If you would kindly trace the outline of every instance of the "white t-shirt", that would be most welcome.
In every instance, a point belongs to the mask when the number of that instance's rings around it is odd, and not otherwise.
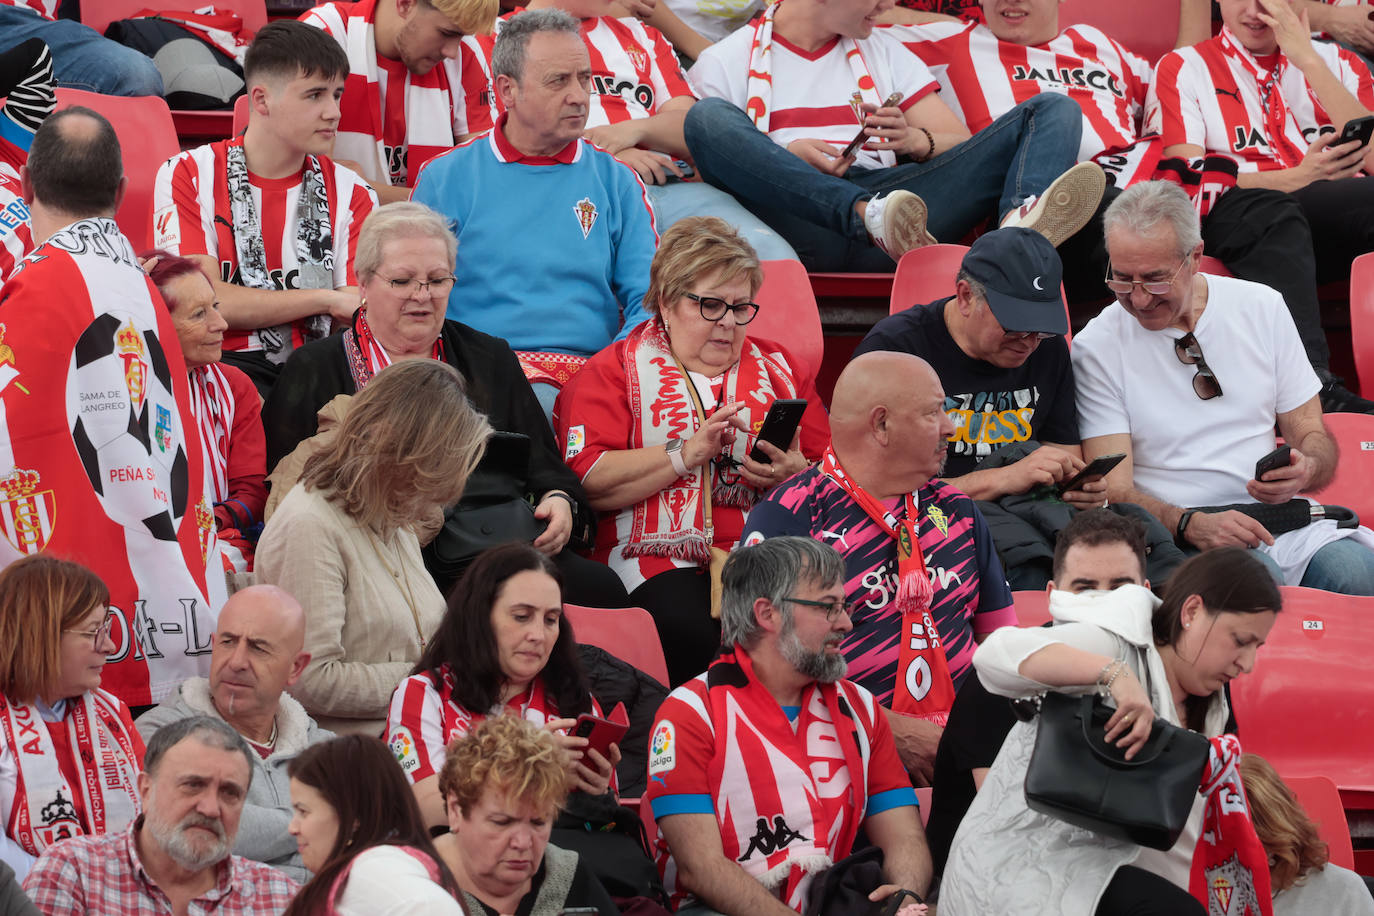
[[[795,139],[818,138],[844,148],[863,125],[862,111],[851,101],[858,89],[852,69],[838,37],[814,52],[806,52],[786,41],[775,30],[773,36],[769,136],[784,149]],[[880,99],[885,99],[896,90],[905,94],[899,106],[904,112],[927,94],[938,90],[938,84],[923,62],[885,29],[877,29],[869,38],[856,41]],[[699,98],[721,97],[746,112],[749,95],[749,67],[755,28],[747,25],[705,51],[688,73],[689,83]],[[876,151],[861,149],[855,161],[857,167],[870,169],[885,167]]]
[[[335,901],[335,912],[341,916],[409,916],[420,913],[430,916],[466,916],[459,902],[439,885],[432,881],[421,862],[405,851],[394,846],[383,845],[371,848],[359,854],[353,861],[344,890]]]
[[[761,0],[667,0],[667,5],[683,22],[712,43],[719,42],[735,30],[747,24],[755,14],[761,12],[765,5]]]

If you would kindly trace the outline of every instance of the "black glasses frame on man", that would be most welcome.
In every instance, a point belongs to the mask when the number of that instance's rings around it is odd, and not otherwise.
[[[1195,365],[1197,370],[1192,380],[1192,386],[1196,394],[1204,401],[1223,395],[1223,391],[1217,378],[1206,362],[1201,348],[1193,333],[1189,332],[1183,336],[1174,340],[1175,353],[1180,362],[1186,365]]]
[[[786,602],[824,609],[827,622],[834,622],[842,611],[853,617],[853,609],[844,599],[838,599],[827,601],[789,597],[782,599]]]
[[[717,297],[701,296],[690,292],[683,294],[698,304],[700,313],[704,319],[715,322],[723,318],[727,311],[734,313],[736,325],[745,325],[752,321],[760,308],[759,304],[749,301],[731,304]]]

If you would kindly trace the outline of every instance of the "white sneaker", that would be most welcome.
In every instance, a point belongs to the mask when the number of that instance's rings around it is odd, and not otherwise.
[[[1056,247],[1083,228],[1093,216],[1101,202],[1106,186],[1106,177],[1101,167],[1093,162],[1078,163],[1062,174],[1040,195],[1029,199],[1017,209],[1007,212],[998,228],[1021,227],[1032,229],[1045,237]]]
[[[936,243],[936,239],[926,229],[928,211],[924,202],[917,194],[904,190],[896,190],[871,198],[866,205],[864,217],[865,228],[875,244],[897,262],[906,251]]]

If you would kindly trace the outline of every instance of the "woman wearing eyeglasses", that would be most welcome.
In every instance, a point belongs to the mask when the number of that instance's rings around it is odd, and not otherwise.
[[[719,642],[719,625],[711,609],[712,551],[728,551],[738,542],[748,510],[771,488],[817,460],[829,442],[829,424],[810,379],[801,379],[796,362],[779,344],[749,337],[747,327],[760,307],[753,302],[763,279],[753,248],[721,219],[703,217],[680,220],[663,235],[652,265],[644,306],[651,318],[594,357],[560,394],[553,419],[570,467],[580,476],[591,506],[603,514],[593,556],[611,565],[630,592],[630,602],[651,612],[667,651],[670,679],[677,684],[705,669]],[[809,401],[802,423],[786,451],[761,441],[765,462],[749,458],[757,432],[773,400],[800,397]]]
[[[46,847],[66,837],[122,831],[140,811],[137,783],[145,748],[124,702],[99,687],[106,657],[118,647],[110,632],[109,591],[95,573],[75,563],[40,554],[22,558],[0,571],[0,825],[0,856],[21,879]],[[122,642],[129,634],[115,634]]]
[[[463,376],[468,397],[497,431],[519,433],[529,437],[529,461],[526,482],[537,518],[548,525],[533,545],[557,561],[569,585],[570,600],[601,606],[623,605],[624,595],[614,578],[564,549],[574,531],[582,528],[591,517],[579,482],[562,461],[549,425],[509,346],[504,341],[445,318],[448,296],[456,281],[453,275],[457,242],[443,218],[425,205],[399,201],[374,210],[361,227],[354,265],[360,286],[361,304],[348,331],[299,348],[288,361],[263,410],[269,468],[318,431],[317,413],[338,395],[359,392],[380,369],[398,360],[430,357],[450,364]]]

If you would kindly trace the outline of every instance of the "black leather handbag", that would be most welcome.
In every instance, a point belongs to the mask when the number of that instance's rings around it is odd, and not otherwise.
[[[1189,816],[1210,749],[1206,737],[1155,718],[1147,743],[1131,761],[1124,760],[1124,750],[1104,741],[1106,723],[1115,711],[1094,694],[1079,697],[1050,692],[1041,701],[1039,726],[1025,781],[1026,802],[1031,809],[1103,835],[1160,850],[1168,850],[1175,844]]]
[[[425,564],[437,586],[445,595],[469,564],[484,550],[512,541],[531,542],[543,532],[548,522],[536,518],[526,495],[530,441],[523,433],[496,432],[492,435],[483,458],[467,481],[460,501],[446,511],[443,527],[422,553]]]

